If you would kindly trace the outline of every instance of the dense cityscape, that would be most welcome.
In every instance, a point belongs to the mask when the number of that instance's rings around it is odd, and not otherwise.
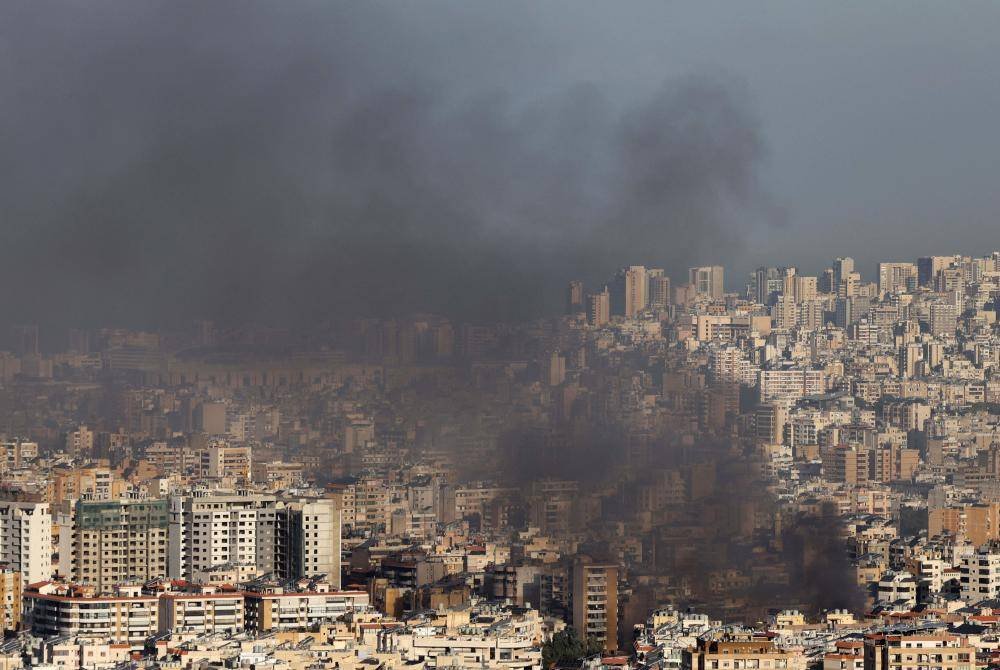
[[[722,266],[694,267],[677,282],[677,271],[628,265],[597,287],[574,281],[565,289],[565,312],[521,323],[464,322],[429,313],[395,318],[348,318],[301,330],[261,326],[223,327],[206,320],[160,333],[109,327],[52,332],[29,323],[10,328],[8,350],[0,355],[0,618],[4,634],[0,667],[103,668],[623,668],[676,669],[969,670],[1000,664],[1000,376],[1000,251],[986,256],[937,256],[878,264],[876,276],[842,256],[815,277],[789,266],[757,268],[739,291]]]

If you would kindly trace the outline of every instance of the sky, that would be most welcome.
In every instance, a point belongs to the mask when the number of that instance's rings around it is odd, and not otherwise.
[[[999,247],[996,120],[1000,115],[1000,4],[989,2],[627,2],[351,2],[83,2],[4,2],[0,8],[0,214],[7,284],[0,305],[8,320],[58,325],[177,325],[193,318],[309,324],[348,314],[400,314],[428,310],[474,320],[527,318],[559,308],[566,280],[580,277],[594,290],[621,265],[644,262],[682,279],[689,264],[724,263],[731,289],[757,264],[792,265],[817,274],[835,256],[852,255],[869,278],[879,260],[904,260],[931,253],[987,253]]]

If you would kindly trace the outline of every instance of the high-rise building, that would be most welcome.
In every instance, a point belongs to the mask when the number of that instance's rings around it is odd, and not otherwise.
[[[930,333],[934,335],[947,335],[954,334],[956,329],[959,312],[958,308],[954,305],[946,303],[935,303],[930,306],[928,324]]]
[[[712,352],[710,359],[711,380],[716,384],[742,384],[751,385],[755,383],[757,374],[755,369],[740,347],[730,345],[721,347]]]
[[[629,266],[620,270],[616,275],[613,284],[614,289],[611,296],[611,308],[613,313],[630,318],[634,317],[647,308],[648,299],[649,280],[647,270],[644,266]]]
[[[899,363],[899,371],[902,378],[911,378],[919,376],[922,369],[921,365],[924,359],[924,348],[922,344],[918,342],[910,342],[900,348]]]
[[[952,507],[938,507],[928,511],[928,537],[933,537],[948,533],[958,538],[966,539],[975,547],[1000,540],[1000,503],[992,503],[970,504]]]
[[[672,301],[671,294],[671,281],[669,277],[663,275],[662,270],[651,270],[650,273],[658,272],[650,277],[649,298],[649,308],[656,310],[666,310]]]
[[[847,274],[837,286],[837,294],[838,298],[854,298],[860,296],[862,288],[862,282],[860,273],[852,272]]]
[[[567,289],[566,310],[566,314],[576,314],[585,311],[584,290],[583,281],[575,280],[570,282]]]
[[[837,284],[834,277],[834,272],[832,268],[826,268],[823,272],[818,281],[818,291],[827,294],[835,294],[837,291]]]
[[[52,519],[48,502],[26,502],[0,501],[0,563],[4,563],[21,574],[24,586],[49,579],[52,573]]]
[[[782,444],[784,437],[785,427],[788,423],[789,409],[788,403],[782,402],[761,403],[754,412],[754,427],[757,440],[769,444]]]
[[[277,502],[276,508],[274,544],[274,572],[279,579],[293,579],[323,575],[332,588],[339,589],[341,584],[341,509],[337,500],[329,498],[309,498]]]
[[[855,485],[868,481],[870,477],[869,468],[869,452],[860,445],[839,444],[830,446],[822,451],[822,469],[824,479],[829,482]]]
[[[834,288],[839,287],[847,278],[851,274],[855,271],[854,259],[850,257],[839,257],[834,260],[832,269],[833,273]]]
[[[606,650],[614,650],[618,648],[618,566],[613,564],[600,564],[591,562],[588,557],[579,557],[573,565],[573,589],[572,593],[573,625],[581,639],[595,638],[603,643]]]
[[[826,318],[826,302],[821,299],[814,299],[812,300],[805,300],[798,305],[798,310],[797,325],[808,330],[819,330],[824,326]]]
[[[835,303],[834,320],[837,327],[846,329],[851,325],[860,321],[862,317],[866,314],[870,306],[870,299],[856,296],[854,297],[839,298]]]
[[[892,294],[909,292],[916,288],[917,278],[917,268],[915,264],[906,262],[879,263],[879,293],[884,294]]]
[[[610,295],[607,287],[600,293],[592,294],[588,296],[588,324],[599,327],[608,323],[610,319]]]
[[[70,577],[74,582],[92,586],[100,593],[109,592],[111,588],[124,582],[167,577],[168,503],[162,499],[121,500],[77,501],[72,508],[72,528],[60,532],[60,574]]]
[[[935,291],[940,292],[954,292],[964,290],[966,278],[962,268],[958,267],[947,267],[937,271],[932,285]]]
[[[172,578],[191,579],[194,573],[224,563],[254,564],[259,573],[273,572],[274,566],[276,496],[263,494],[233,495],[219,494],[206,496],[199,493],[174,496],[170,500],[168,555],[168,575]]]
[[[928,256],[919,258],[917,264],[918,282],[920,286],[927,287],[932,287],[939,272],[952,266],[955,260],[955,256]]]
[[[265,494],[233,495],[211,495],[188,494],[171,497],[170,508],[167,572],[171,578],[192,579],[193,575],[223,564],[230,564],[249,568],[256,574],[273,573],[283,580],[322,575],[335,589],[340,587],[341,550],[340,545],[342,515],[339,501],[332,498],[311,498],[281,499]]]
[[[713,298],[719,298],[723,296],[724,292],[724,268],[721,266],[704,266],[690,268],[689,273],[689,282],[694,288],[697,295]]]
[[[784,292],[784,268],[772,267],[758,267],[751,276],[748,291],[748,298],[762,305],[772,305],[778,294]]]
[[[805,301],[813,300],[817,297],[818,289],[818,282],[817,277],[811,276],[795,275],[791,281],[791,292],[793,299],[796,303],[801,303]]]
[[[791,295],[784,294],[778,297],[771,308],[771,315],[773,323],[777,328],[788,329],[795,327],[798,322],[798,309]]]

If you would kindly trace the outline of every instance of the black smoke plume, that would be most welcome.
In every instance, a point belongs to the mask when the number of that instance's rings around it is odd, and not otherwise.
[[[311,324],[346,314],[388,314],[432,310],[467,318],[496,319],[531,316],[560,303],[562,282],[575,276],[600,281],[618,264],[648,263],[681,275],[689,263],[718,261],[738,247],[742,223],[774,219],[777,213],[755,176],[766,151],[741,85],[720,73],[700,73],[677,80],[651,81],[626,100],[595,81],[544,81],[533,75],[559,54],[537,25],[529,2],[472,10],[462,4],[171,2],[7,3],[0,12],[0,187],[8,277],[31,276],[1,298],[0,309],[20,320],[85,324],[170,325],[190,318]]]

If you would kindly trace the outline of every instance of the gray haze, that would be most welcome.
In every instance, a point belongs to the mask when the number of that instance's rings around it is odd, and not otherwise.
[[[993,128],[1000,101],[999,5],[992,3],[855,3],[567,2],[6,2],[0,8],[0,207],[7,281],[0,305],[11,318],[56,323],[172,324],[188,318],[311,322],[344,313],[402,313],[429,309],[471,318],[531,316],[560,303],[563,282],[581,276],[593,286],[625,262],[664,266],[677,277],[692,263],[725,263],[737,276],[760,262],[794,262],[812,271],[833,255],[854,254],[863,264],[932,252],[979,251],[998,246],[996,168],[1000,137]]]

